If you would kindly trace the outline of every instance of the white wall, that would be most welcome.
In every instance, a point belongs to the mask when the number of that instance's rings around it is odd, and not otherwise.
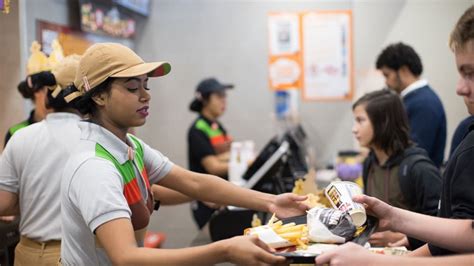
[[[226,82],[233,82],[237,87],[228,94],[229,107],[222,120],[225,126],[236,139],[254,139],[260,149],[277,130],[271,114],[273,110],[273,94],[268,90],[267,75],[268,64],[267,13],[277,11],[299,11],[323,9],[353,9],[354,59],[356,95],[359,96],[365,92],[382,88],[384,84],[383,76],[374,69],[376,57],[383,47],[390,43],[402,41],[411,45],[419,52],[425,67],[424,77],[428,79],[442,99],[448,115],[448,144],[456,125],[467,114],[459,96],[455,96],[454,87],[457,75],[454,66],[452,55],[447,46],[448,36],[457,19],[468,6],[472,4],[472,0],[412,0],[305,1],[297,0],[278,1],[198,0],[152,0],[152,11],[141,36],[136,41],[137,52],[147,60],[169,60],[172,65],[171,75],[150,81],[152,92],[151,115],[146,125],[138,130],[140,136],[180,165],[187,166],[186,147],[186,132],[195,115],[187,110],[193,95],[195,87],[203,77],[214,76]],[[356,147],[351,132],[352,123],[351,102],[302,102],[300,110],[303,124],[316,151],[318,165],[324,165],[330,162],[338,150]],[[185,245],[194,237],[195,232],[188,205],[178,207],[163,207],[151,225],[168,233],[167,247],[177,247]],[[181,232],[180,236],[175,236],[177,231]]]
[[[149,143],[158,148],[180,165],[187,166],[186,147],[186,132],[195,115],[187,110],[197,83],[204,77],[215,76],[224,81],[235,83],[236,89],[228,94],[229,108],[222,121],[236,139],[254,139],[260,149],[277,130],[272,118],[273,106],[273,94],[268,90],[267,73],[267,13],[274,11],[297,11],[327,9],[352,9],[354,22],[354,58],[356,95],[360,96],[363,92],[378,89],[384,85],[382,76],[374,69],[376,57],[384,46],[393,42],[403,41],[411,45],[419,52],[425,66],[424,77],[428,79],[442,99],[448,115],[449,143],[456,124],[467,114],[460,98],[455,95],[454,87],[457,76],[451,52],[447,46],[448,36],[457,19],[472,2],[465,0],[420,0],[416,1],[392,0],[326,1],[293,1],[158,0],[152,2],[152,11],[144,30],[136,44],[137,52],[148,60],[170,60],[173,69],[169,76],[150,82],[153,88],[151,110],[152,114],[146,125],[139,130],[140,135]],[[301,102],[301,118],[315,148],[319,166],[330,162],[337,150],[355,147],[351,132],[352,118],[350,102]]]

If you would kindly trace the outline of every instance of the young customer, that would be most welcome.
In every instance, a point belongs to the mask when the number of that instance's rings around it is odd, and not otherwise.
[[[366,94],[354,103],[353,110],[355,120],[353,132],[362,147],[370,148],[370,153],[364,163],[363,171],[364,189],[366,194],[376,197],[397,207],[429,215],[436,215],[441,187],[441,177],[438,169],[427,156],[425,151],[411,144],[409,137],[409,130],[407,117],[400,96],[388,89],[383,89]],[[403,239],[404,235],[391,232],[382,232],[372,235],[371,244],[377,246],[385,246]],[[415,248],[422,246],[422,242],[410,240],[410,247]]]

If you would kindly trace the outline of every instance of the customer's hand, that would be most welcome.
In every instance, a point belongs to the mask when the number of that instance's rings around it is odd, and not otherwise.
[[[275,213],[277,217],[281,218],[285,218],[305,214],[305,211],[309,209],[309,206],[302,202],[307,199],[307,196],[301,196],[291,193],[285,193],[276,196],[274,202],[270,204],[269,209],[270,213]]]
[[[374,197],[363,195],[357,195],[352,199],[356,202],[364,204],[366,209],[367,214],[373,215],[379,219],[378,227],[378,231],[384,231],[392,229],[396,218],[396,213],[398,209]]]
[[[223,241],[224,243],[228,261],[240,265],[266,265],[285,264],[285,258],[281,256],[275,256],[269,252],[275,251],[270,248],[263,242],[259,240],[257,236],[253,235],[254,236],[239,236],[228,239]]]

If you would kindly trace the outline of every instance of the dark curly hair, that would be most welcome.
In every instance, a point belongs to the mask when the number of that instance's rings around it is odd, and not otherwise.
[[[418,76],[422,75],[423,68],[421,60],[419,56],[416,52],[412,47],[401,42],[392,44],[385,48],[379,55],[376,61],[376,68],[380,69],[384,66],[397,71],[402,67],[406,65],[413,75]]]
[[[374,138],[373,136],[372,144],[378,147],[388,154],[398,154],[402,152],[412,144],[409,137],[409,127],[408,118],[401,99],[399,95],[390,89],[383,89],[366,94],[357,100],[352,106],[353,110],[358,106],[363,105],[365,106],[365,110],[373,126]]]
[[[34,94],[38,91],[46,86],[54,86],[56,85],[56,81],[54,75],[49,71],[41,71],[43,72],[36,73],[27,77],[27,78],[19,83],[17,87],[18,90],[25,99],[29,99],[34,100],[35,98]],[[32,87],[29,86],[28,78],[29,80],[30,78]]]

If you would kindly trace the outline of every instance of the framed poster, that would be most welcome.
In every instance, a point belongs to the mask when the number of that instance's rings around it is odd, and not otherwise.
[[[331,11],[309,12],[302,14],[302,45],[304,52],[302,57],[304,73],[303,84],[303,91],[302,95],[304,100],[351,100],[353,95],[352,28],[352,14],[350,10],[345,11]]]
[[[296,13],[271,13],[268,20],[269,40],[269,78],[270,88],[273,90],[300,89],[302,84],[301,44],[300,41],[300,16]]]
[[[58,40],[60,45],[61,45],[65,56],[72,54],[82,54],[93,42],[87,38],[85,34],[79,31],[76,31],[66,26],[48,22],[39,20],[37,20],[37,39],[41,46],[42,50],[45,54],[50,55],[53,49],[52,50],[53,41]]]

